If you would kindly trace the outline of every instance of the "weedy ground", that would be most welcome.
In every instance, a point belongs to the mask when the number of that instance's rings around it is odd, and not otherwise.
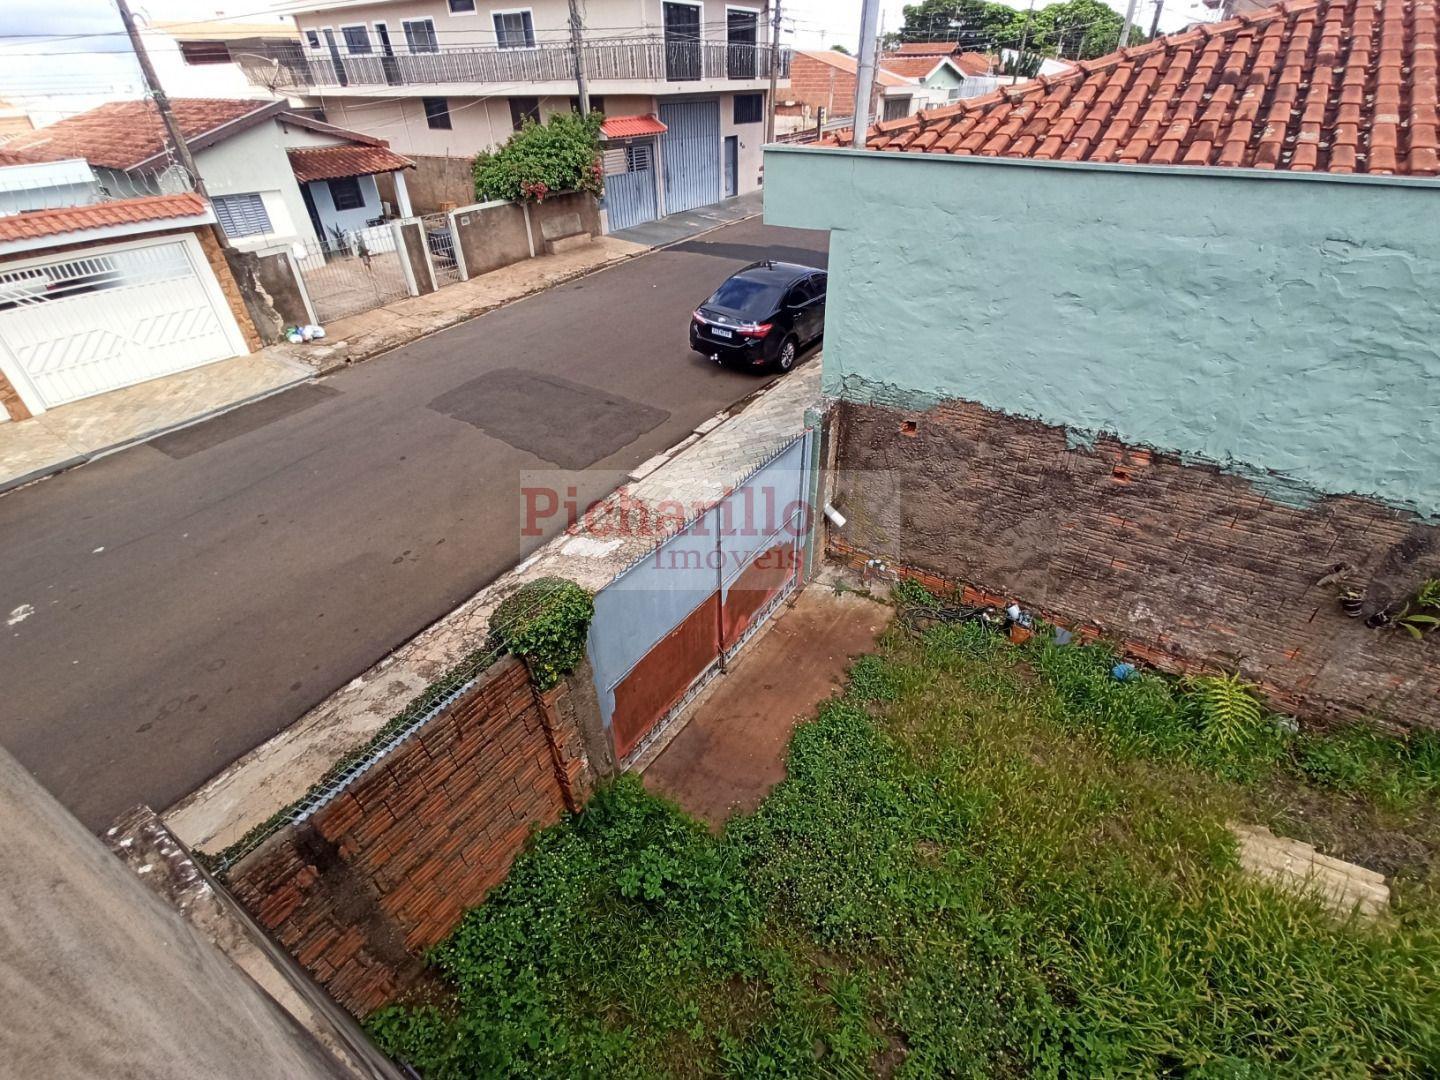
[[[848,689],[794,735],[785,780],[754,815],[732,820],[718,838],[628,777],[597,795],[585,813],[538,834],[509,877],[432,955],[451,997],[438,1003],[390,1006],[368,1022],[380,1045],[430,1078],[501,1075],[972,1076],[1332,1076],[1440,1074],[1440,739],[1389,739],[1364,731],[1288,734],[1267,715],[1215,706],[1215,689],[1145,675],[1117,683],[1103,646],[1015,645],[973,623],[919,630],[892,629],[879,651],[855,663]],[[1258,821],[1394,875],[1395,913],[1379,925],[1337,920],[1314,903],[1255,884],[1239,874],[1226,821]]]

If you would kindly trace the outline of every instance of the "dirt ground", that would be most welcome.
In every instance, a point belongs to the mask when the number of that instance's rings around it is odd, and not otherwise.
[[[700,701],[687,724],[643,772],[646,789],[676,801],[687,811],[719,827],[732,813],[752,811],[785,776],[784,757],[795,724],[813,715],[816,705],[841,687],[852,659],[871,650],[894,610],[851,592],[838,592],[825,584],[813,584],[802,592],[795,603],[776,618],[774,625],[721,676],[715,689]]]

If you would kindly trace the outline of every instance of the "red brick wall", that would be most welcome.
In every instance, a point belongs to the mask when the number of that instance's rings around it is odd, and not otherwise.
[[[786,100],[801,102],[810,107],[807,116],[814,115],[814,108],[825,107],[830,116],[849,116],[853,111],[856,88],[856,76],[801,53],[792,55],[791,66],[790,90],[783,95]]]
[[[1265,685],[1279,705],[1310,716],[1367,714],[1402,725],[1440,726],[1440,637],[1418,643],[1402,633],[1371,630],[1340,612],[1332,589],[1315,585],[1339,563],[1351,565],[1350,578],[1366,589],[1366,613],[1402,602],[1425,578],[1440,576],[1440,529],[1372,501],[1350,496],[1329,497],[1304,505],[1277,501],[1247,479],[1104,438],[1091,448],[1070,446],[1063,430],[952,401],[923,413],[843,403],[838,410],[836,497],[849,523],[839,534],[841,555],[875,554],[1033,607],[1067,624],[1088,624],[1150,662],[1173,669],[1206,665],[1241,671]]]
[[[230,890],[338,1001],[360,1016],[388,1002],[420,974],[422,951],[444,939],[467,909],[499,883],[535,828],[556,822],[567,808],[578,809],[589,794],[590,775],[565,684],[543,696],[533,691],[523,664],[507,656],[488,669],[472,692],[431,721],[307,821],[276,836],[230,871]]]

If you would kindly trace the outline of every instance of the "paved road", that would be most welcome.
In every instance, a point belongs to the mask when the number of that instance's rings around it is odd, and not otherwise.
[[[766,253],[814,262],[824,260],[825,236],[763,226],[754,219],[621,265],[494,312],[364,365],[0,498],[0,617],[34,609],[0,634],[0,740],[90,827],[99,829],[137,801],[163,808],[257,745],[511,566],[521,555],[519,480],[527,470],[585,467],[581,498],[597,498],[615,486],[617,474],[682,439],[698,422],[758,389],[763,379],[711,365],[687,350],[687,315],[720,279]]]

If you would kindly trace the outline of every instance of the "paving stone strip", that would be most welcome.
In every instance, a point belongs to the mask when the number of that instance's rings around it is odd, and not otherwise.
[[[1337,914],[1347,916],[1353,912],[1365,918],[1377,918],[1389,912],[1390,893],[1383,874],[1319,853],[1313,845],[1276,835],[1263,826],[1231,823],[1230,828],[1239,842],[1239,856],[1242,869],[1283,889],[1311,893]]]

